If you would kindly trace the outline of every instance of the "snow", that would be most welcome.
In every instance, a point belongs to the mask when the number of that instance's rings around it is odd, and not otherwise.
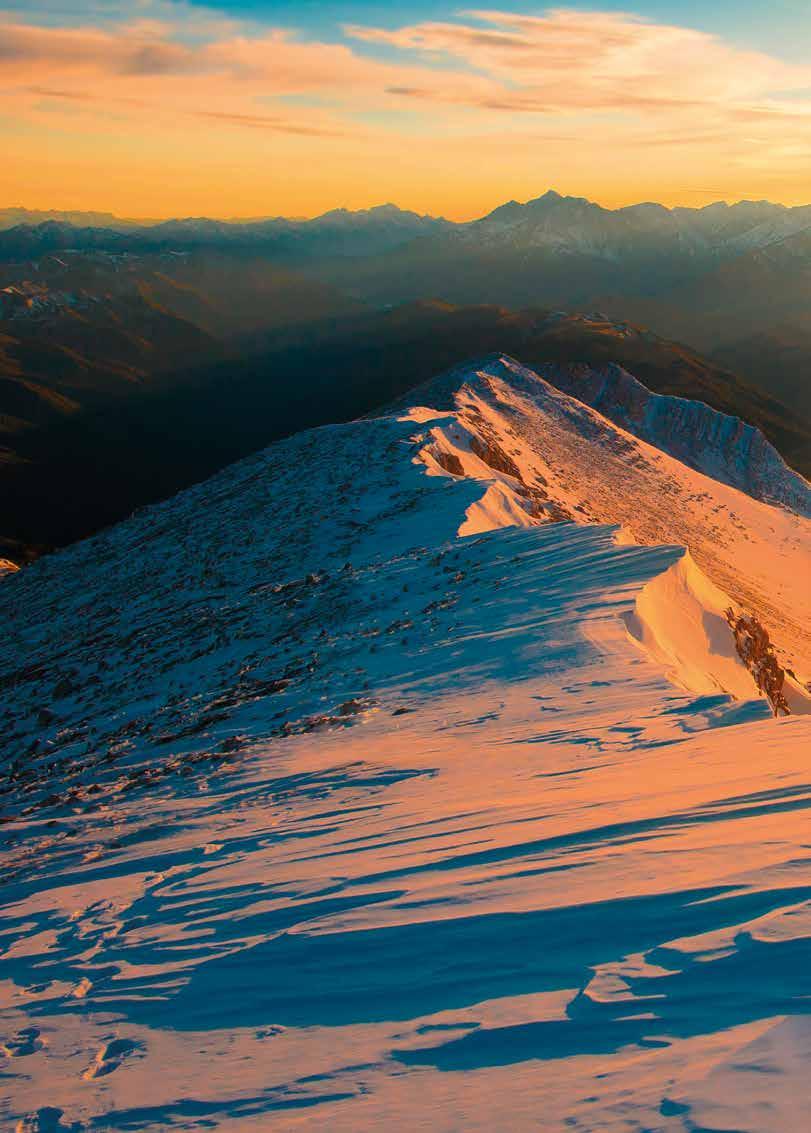
[[[316,430],[272,446],[172,500],[3,580],[0,601],[8,642],[0,673],[6,691],[0,868],[5,878],[0,943],[0,1030],[5,1060],[0,1119],[19,1129],[395,1129],[792,1130],[805,1110],[811,874],[807,856],[809,716],[773,718],[724,632],[724,604],[750,598],[784,654],[806,657],[808,520],[706,477],[507,359],[486,359],[420,390],[414,405],[380,418]]]
[[[647,584],[638,596],[633,613],[627,619],[629,631],[665,668],[669,679],[686,689],[707,694],[721,692],[746,700],[751,694],[751,675],[736,651],[724,613],[730,602],[697,568],[689,553],[685,553],[678,561]]]
[[[731,485],[760,500],[784,506],[811,518],[811,489],[803,477],[786,466],[779,454],[758,429],[737,418],[712,409],[702,402],[653,393],[619,365],[611,364],[597,369],[584,365],[547,367],[541,372],[552,384],[598,410],[617,424],[708,476]]]
[[[420,397],[446,402],[450,385],[455,413],[439,413],[421,457],[435,473],[442,453],[459,461],[465,475],[502,483],[515,502],[552,518],[618,524],[631,541],[648,544],[672,543],[687,547],[700,570],[737,606],[751,611],[766,625],[784,661],[806,682],[811,676],[811,640],[806,629],[811,620],[810,560],[811,523],[807,517],[811,492],[805,480],[783,466],[797,512],[770,505],[729,484],[714,479],[626,429],[508,357],[495,357],[470,365],[418,391]],[[491,467],[469,448],[471,435],[499,449],[498,468]],[[706,416],[714,412],[700,405],[706,437],[719,439],[732,419],[715,412],[722,424],[713,428]],[[660,399],[682,415],[683,399]],[[779,469],[772,467],[773,492],[780,492]],[[704,465],[721,464],[730,454],[715,459],[705,453]],[[423,406],[419,422],[431,423]],[[674,432],[665,428],[663,445]]]

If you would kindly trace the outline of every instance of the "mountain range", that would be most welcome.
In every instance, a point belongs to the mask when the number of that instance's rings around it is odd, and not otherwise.
[[[145,223],[118,222],[108,216],[26,222],[0,230],[0,264],[24,267],[54,253],[95,251],[119,256],[203,252],[264,261],[278,269],[294,270],[351,302],[378,307],[433,298],[460,305],[492,304],[515,308],[538,306],[583,312],[602,311],[617,320],[635,323],[716,359],[808,419],[811,415],[810,352],[805,326],[811,295],[811,205],[792,208],[764,201],[720,202],[701,208],[667,208],[651,202],[610,210],[587,200],[549,192],[524,204],[512,201],[471,222],[457,223],[385,206],[354,212],[339,208],[314,219],[265,218],[252,221],[226,221],[198,218]]]
[[[381,253],[426,234],[443,232],[454,227],[449,221],[402,210],[389,204],[355,212],[339,207],[313,219],[291,219],[276,217],[244,222],[199,218],[174,219],[146,224],[103,218],[103,223],[92,223],[89,216],[79,226],[65,217],[57,216],[34,223],[25,222],[0,229],[0,259],[26,259],[67,249],[83,251],[92,250],[123,253],[172,249],[183,250],[205,248],[263,250],[272,255],[286,259],[349,255],[358,256]]]
[[[765,201],[717,202],[700,208],[668,207],[648,202],[611,210],[581,197],[562,196],[553,190],[523,204],[513,200],[472,222],[454,222],[401,209],[391,203],[359,211],[336,208],[309,220],[271,217],[242,221],[201,217],[142,222],[118,219],[107,213],[35,213],[21,208],[0,210],[3,234],[0,238],[0,254],[5,258],[35,250],[54,251],[70,246],[80,250],[106,242],[107,250],[136,250],[171,243],[179,247],[273,243],[287,236],[278,248],[293,255],[304,250],[323,256],[342,252],[362,256],[376,236],[383,247],[406,243],[426,236],[471,248],[515,246],[520,249],[543,248],[613,260],[632,260],[666,248],[693,259],[725,257],[762,248],[811,229],[811,205],[790,207]],[[345,234],[346,247],[336,248],[337,233]]]
[[[268,218],[245,222],[194,219],[137,224],[95,215],[76,227],[66,215],[0,230],[0,556],[19,562],[86,535],[296,430],[367,413],[465,356],[505,351],[539,369],[555,362],[600,371],[618,364],[658,394],[693,399],[753,426],[803,475],[811,474],[811,342],[804,317],[811,299],[811,211],[757,202],[672,210],[648,203],[615,210],[551,192],[525,204],[510,202],[481,219],[462,225],[385,206],[354,213],[339,208],[312,220]]]

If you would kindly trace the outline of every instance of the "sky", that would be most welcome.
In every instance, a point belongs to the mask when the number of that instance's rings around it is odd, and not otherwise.
[[[0,207],[99,209],[131,217],[313,215],[333,207],[363,208],[386,202],[459,220],[478,216],[509,199],[528,200],[550,188],[617,206],[641,200],[700,206],[711,201],[766,198],[791,204],[811,202],[811,4],[806,0],[598,0],[550,5],[512,0],[492,9],[419,0],[211,0],[0,0]]]

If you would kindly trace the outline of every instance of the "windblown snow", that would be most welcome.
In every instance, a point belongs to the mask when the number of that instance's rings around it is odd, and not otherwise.
[[[0,592],[6,639],[0,678],[5,694],[0,839],[3,912],[0,936],[1,1119],[20,1130],[362,1129],[801,1130],[807,1112],[810,1015],[811,860],[808,855],[811,524],[806,483],[768,459],[769,494],[730,473],[741,464],[727,454],[679,460],[663,407],[656,431],[604,402],[580,400],[508,358],[488,358],[441,377],[385,416],[296,435],[108,531],[3,579]],[[732,634],[728,618],[746,614],[769,632],[790,713],[774,716]]]

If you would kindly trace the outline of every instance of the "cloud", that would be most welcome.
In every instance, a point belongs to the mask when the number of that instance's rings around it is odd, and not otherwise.
[[[336,112],[362,100],[418,100],[449,116],[464,110],[489,115],[622,115],[662,120],[668,115],[711,114],[718,120],[768,122],[811,120],[811,67],[789,64],[760,52],[743,51],[701,31],[649,22],[626,14],[558,10],[537,17],[480,9],[456,21],[430,21],[389,29],[352,25],[345,29],[348,36],[367,48],[364,54],[344,44],[301,41],[288,31],[270,28],[254,36],[235,33],[233,24],[207,24],[210,38],[189,42],[170,19],[147,19],[114,27],[63,27],[0,23],[0,77],[63,90],[70,98],[73,82],[96,78],[107,97],[172,98],[189,94],[193,101],[223,96],[242,105],[226,107],[226,113],[249,112],[251,99],[320,92],[331,98]],[[367,51],[376,45],[397,49],[397,60],[374,58]]]
[[[91,102],[95,101],[94,96],[85,91],[70,91],[32,85],[27,88],[27,92],[40,97],[85,102]]]
[[[346,137],[346,131],[329,129],[291,123],[275,116],[238,113],[230,113],[208,110],[193,111],[197,117],[240,126],[308,137]]]
[[[423,22],[392,30],[352,25],[345,29],[349,36],[361,42],[392,47],[409,56],[445,60],[452,66],[462,64],[501,84],[502,97],[486,97],[474,105],[507,111],[618,113],[690,109],[743,111],[753,100],[777,115],[787,111],[785,101],[771,92],[800,92],[808,86],[811,68],[787,63],[762,53],[736,48],[707,33],[688,28],[657,24],[629,14],[560,10],[535,17],[490,10],[468,12],[468,22]],[[807,99],[802,112],[811,111],[811,99]]]
[[[683,164],[692,160],[707,178],[740,167],[775,170],[779,161],[798,178],[805,162],[811,176],[811,68],[738,47],[699,30],[646,20],[628,13],[556,9],[534,16],[494,10],[473,10],[453,19],[404,23],[396,28],[348,25],[343,41],[305,41],[288,29],[202,17],[190,6],[165,0],[139,0],[135,23],[116,0],[90,0],[63,26],[58,19],[59,0],[34,0],[52,6],[46,21],[0,15],[0,87],[6,119],[16,128],[97,137],[114,135],[139,161],[145,145],[184,146],[216,133],[222,151],[247,153],[246,131],[267,135],[257,152],[319,158],[321,151],[340,155],[340,167],[358,178],[408,166],[411,179],[437,185],[429,170],[497,154],[498,167],[570,169],[573,181],[588,169],[627,166],[626,180],[638,170],[646,149],[657,177],[680,178]]]
[[[320,108],[299,106],[288,111],[287,129],[303,136],[336,136],[347,122],[342,116],[372,107],[381,110],[404,92],[424,85],[433,102],[444,102],[448,106],[474,104],[498,93],[498,82],[458,72],[432,74],[422,63],[393,64],[364,55],[341,43],[301,42],[288,30],[266,29],[261,35],[230,34],[196,42],[180,41],[173,25],[162,21],[142,21],[117,27],[53,27],[0,22],[0,85],[22,105],[36,91],[59,90],[63,100],[82,101],[92,89],[98,102],[124,107],[153,106],[159,122],[198,109],[207,111],[210,119],[239,126],[253,115],[257,105],[292,96],[322,96]]]
[[[189,72],[194,66],[194,55],[188,48],[167,39],[163,30],[153,24],[132,26],[113,32],[90,28],[55,28],[6,23],[0,25],[0,73],[6,74],[37,68],[38,73],[60,73],[93,72],[111,75],[122,74],[146,75]]]

